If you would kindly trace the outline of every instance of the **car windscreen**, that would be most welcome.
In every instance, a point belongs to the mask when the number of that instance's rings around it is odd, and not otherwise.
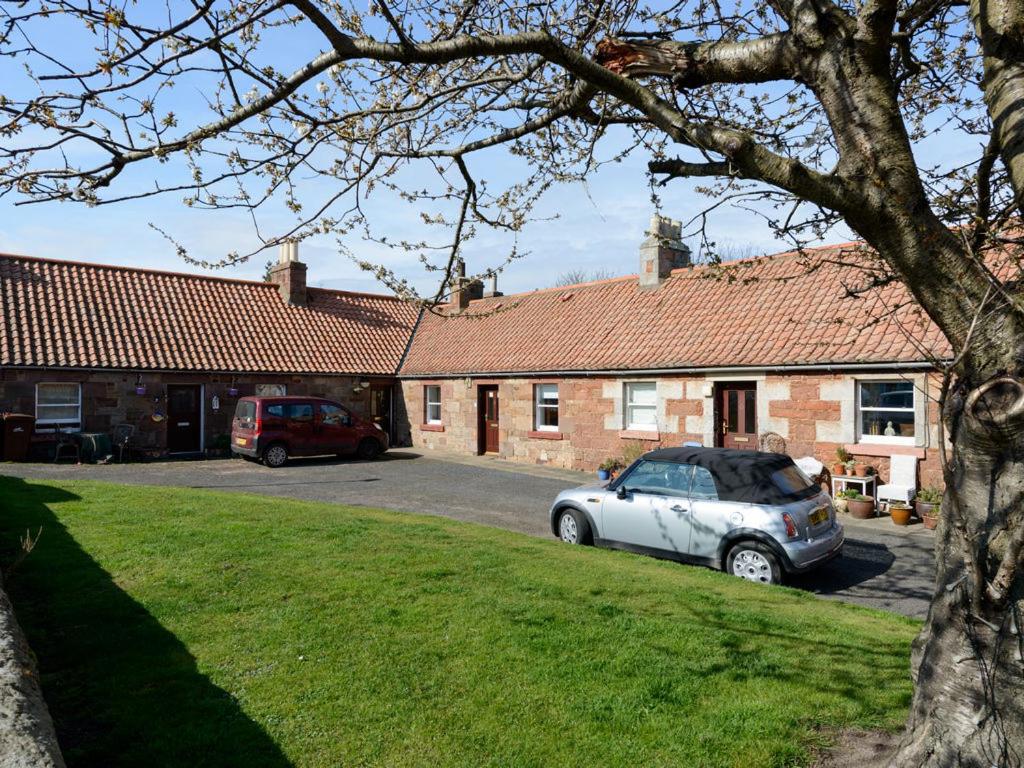
[[[235,418],[241,421],[252,421],[255,419],[256,411],[256,404],[251,401],[239,401],[237,404],[235,414]]]

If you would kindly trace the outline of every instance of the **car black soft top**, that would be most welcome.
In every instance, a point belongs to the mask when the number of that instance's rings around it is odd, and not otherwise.
[[[714,478],[720,500],[734,501],[743,503],[777,505],[789,503],[815,495],[819,490],[813,485],[798,489],[790,487],[788,482],[778,482],[773,476],[777,471],[796,466],[791,458],[783,454],[720,448],[694,447],[678,447],[657,449],[644,455],[644,460],[667,461],[696,465],[707,469]]]

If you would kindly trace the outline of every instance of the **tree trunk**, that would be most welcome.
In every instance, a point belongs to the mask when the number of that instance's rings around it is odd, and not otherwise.
[[[972,389],[972,371],[963,371],[959,385],[949,395],[944,418],[950,429],[952,452],[937,538],[937,582],[926,625],[914,644],[912,659],[915,691],[906,733],[892,764],[893,768],[965,766],[975,768],[1024,766],[1024,643],[1021,636],[1024,581],[1020,544],[1024,537],[1021,500],[1024,495],[1024,381],[999,374]]]

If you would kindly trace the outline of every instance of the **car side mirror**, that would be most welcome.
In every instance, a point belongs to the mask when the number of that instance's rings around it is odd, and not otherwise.
[[[616,497],[619,499],[625,499],[627,496],[627,488],[623,485],[619,485],[616,490]]]

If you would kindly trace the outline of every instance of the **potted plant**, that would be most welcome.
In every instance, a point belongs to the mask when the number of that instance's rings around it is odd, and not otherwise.
[[[915,508],[917,515],[921,518],[924,523],[926,528],[933,529],[936,527],[939,513],[939,508],[943,494],[942,490],[936,487],[924,487],[918,491],[915,497]]]
[[[616,458],[609,458],[600,464],[597,473],[599,480],[606,481],[611,479],[613,473],[621,467],[620,461]]]
[[[889,506],[889,513],[893,523],[896,525],[904,526],[909,525],[912,513],[910,506],[902,502],[892,502]]]
[[[868,466],[861,462],[854,462],[853,472],[856,477],[865,477],[867,474]]]
[[[831,471],[832,475],[841,475],[845,474],[846,464],[851,458],[850,454],[842,445],[836,448],[836,456],[837,460],[832,464]]]
[[[847,508],[851,517],[858,519],[870,519],[876,517],[875,506],[875,501],[873,497],[865,496],[858,492],[854,491],[852,496],[847,496]]]
[[[858,492],[854,489],[845,489],[838,492],[833,501],[833,505],[838,513],[848,513],[848,502],[849,498],[858,496]]]
[[[855,476],[855,472],[856,462],[852,460],[847,461],[845,465],[845,474],[848,476]]]

